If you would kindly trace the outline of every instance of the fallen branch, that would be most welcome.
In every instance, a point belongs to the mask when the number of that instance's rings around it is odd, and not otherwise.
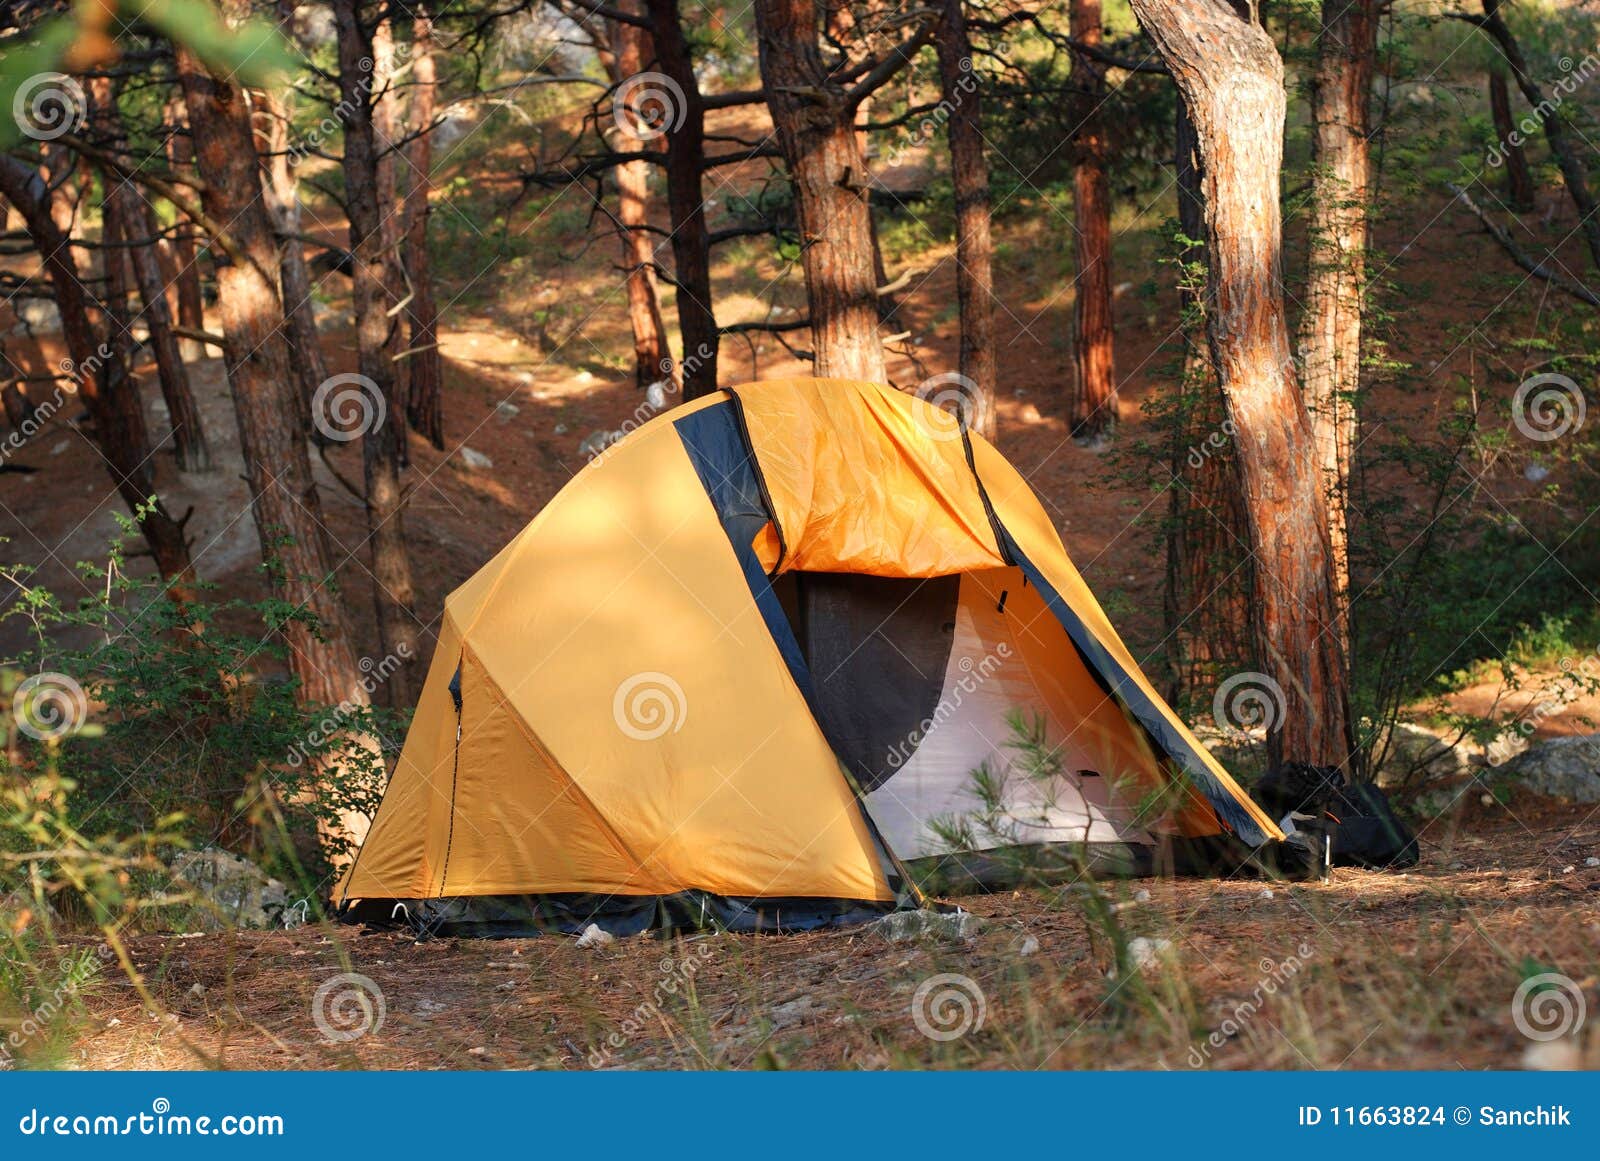
[[[1486,232],[1490,234],[1519,267],[1567,294],[1591,306],[1600,307],[1600,295],[1582,283],[1549,268],[1547,262],[1539,260],[1519,245],[1504,226],[1495,221],[1476,203],[1465,189],[1453,183],[1446,183],[1459,202],[1476,216]]]

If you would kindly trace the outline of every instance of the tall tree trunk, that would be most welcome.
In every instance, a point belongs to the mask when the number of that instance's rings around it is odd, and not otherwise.
[[[686,402],[713,392],[718,388],[717,368],[720,337],[714,315],[710,271],[710,243],[703,202],[705,109],[680,17],[678,0],[646,0],[659,69],[676,88],[665,95],[668,202],[682,358],[677,368]]]
[[[1281,293],[1281,220],[1279,204],[1285,98],[1282,63],[1267,33],[1222,0],[1132,0],[1134,11],[1172,73],[1195,124],[1202,160],[1209,271],[1206,291],[1209,338],[1231,425],[1254,570],[1252,628],[1257,655],[1282,694],[1281,709],[1269,715],[1268,752],[1273,763],[1287,758],[1341,766],[1354,760],[1354,736],[1331,570],[1326,506],[1310,423],[1298,389]]]
[[[959,369],[974,395],[973,411],[977,429],[992,440],[996,430],[995,400],[997,381],[994,318],[989,175],[982,131],[979,79],[973,65],[962,0],[943,0],[942,17],[936,40],[943,100],[951,111],[947,125],[956,216],[956,279],[961,333]]]
[[[69,241],[52,212],[50,191],[37,171],[14,157],[0,154],[0,192],[19,212],[52,286],[61,320],[63,337],[72,365],[70,376],[89,413],[102,456],[115,487],[135,517],[159,571],[180,595],[194,582],[194,571],[181,520],[173,519],[155,492],[145,420],[135,384],[124,372],[111,347],[98,338],[90,318],[90,304]]]
[[[419,3],[413,21],[410,131],[414,136],[407,150],[409,178],[404,207],[404,264],[412,297],[408,307],[407,362],[409,366],[407,413],[410,425],[437,449],[444,449],[442,412],[443,368],[437,338],[437,313],[428,247],[432,159],[432,123],[436,114],[437,85],[432,22],[426,6]]]
[[[330,376],[316,324],[312,282],[301,239],[302,219],[295,162],[291,152],[288,104],[277,92],[262,90],[254,93],[255,119],[264,165],[263,197],[279,249],[280,292],[285,319],[285,336],[290,344],[307,431],[316,443],[326,445],[332,441],[311,419],[312,400]]]
[[[658,299],[654,266],[654,248],[648,228],[650,162],[632,161],[617,167],[618,212],[630,323],[634,344],[636,385],[642,389],[671,376],[671,355]],[[641,73],[655,53],[647,31],[623,20],[609,21],[611,81],[619,86]],[[617,151],[627,153],[649,150],[649,141],[638,133],[645,112],[635,104],[628,113],[615,119]],[[638,5],[630,5],[625,11],[639,11]]]
[[[1360,372],[1369,172],[1369,109],[1378,22],[1377,0],[1323,0],[1312,101],[1313,135],[1312,216],[1309,231],[1308,277],[1299,330],[1302,389],[1311,424],[1327,501],[1330,553],[1341,638],[1348,655],[1348,595],[1349,589],[1348,504],[1352,458],[1358,440]]]
[[[318,703],[368,705],[369,697],[356,661],[347,617],[334,586],[334,569],[308,453],[279,292],[278,249],[264,202],[248,103],[243,92],[226,79],[214,77],[189,50],[179,47],[175,52],[203,187],[203,209],[210,221],[227,224],[227,241],[218,243],[219,316],[226,343],[224,361],[235,405],[245,474],[252,500],[251,509],[275,594],[291,608],[312,614],[314,627],[292,619],[284,623],[292,670],[300,683],[300,697]],[[232,18],[249,9],[243,0],[229,0],[226,9]]]
[[[820,377],[885,382],[888,374],[878,327],[878,283],[875,276],[866,168],[857,146],[854,124],[855,105],[840,85],[831,79],[820,55],[818,10],[813,0],[755,0],[761,75],[795,194],[813,338],[815,374]]]
[[[1534,207],[1535,189],[1519,130],[1513,117],[1505,68],[1499,64],[1491,66],[1488,75],[1489,98],[1493,124],[1497,141],[1495,149],[1503,160],[1506,174],[1506,197],[1511,208],[1522,213]]]
[[[1175,130],[1180,276],[1179,287],[1183,334],[1183,367],[1172,410],[1170,429],[1170,469],[1176,481],[1170,488],[1164,602],[1169,701],[1210,687],[1250,656],[1248,598],[1251,571],[1242,547],[1245,526],[1220,389],[1207,346],[1204,300],[1206,258],[1202,170],[1194,128],[1180,97],[1176,104]]]
[[[381,278],[395,308],[407,295],[402,247],[404,236],[404,209],[397,179],[402,121],[396,75],[396,56],[393,25],[386,6],[378,6],[373,14],[380,19],[372,31],[371,104],[374,168],[379,216],[376,228],[380,241]],[[396,459],[401,470],[409,465],[409,450],[404,419],[409,393],[409,364],[399,357],[404,348],[404,328],[400,319],[394,318],[388,329],[391,367],[391,397],[398,409],[394,413]]]
[[[1099,446],[1109,439],[1118,419],[1118,401],[1115,377],[1111,263],[1110,201],[1105,141],[1098,109],[1107,92],[1101,66],[1083,53],[1075,55],[1072,68],[1076,103],[1073,182],[1074,246],[1076,267],[1073,330],[1075,385],[1071,419],[1074,438],[1090,446]],[[1092,48],[1102,42],[1100,0],[1070,0],[1069,29],[1073,40]]]
[[[176,461],[181,472],[211,471],[213,460],[182,355],[172,326],[166,294],[166,285],[155,244],[155,224],[142,195],[127,178],[108,166],[101,171],[103,191],[102,224],[108,241],[114,234],[121,248],[106,251],[106,268],[113,292],[113,317],[121,325],[132,324],[126,315],[127,275],[131,274],[143,305],[142,313],[157,366],[158,382],[168,410]],[[93,123],[102,147],[122,157],[128,150],[112,79],[102,76],[89,79]]]
[[[197,332],[204,331],[204,309],[197,244],[198,227],[181,215],[170,234],[170,242],[176,273],[175,287],[178,324],[182,328]],[[163,117],[168,163],[174,172],[188,172],[192,169],[193,151],[187,132],[187,120],[182,97],[177,95],[167,106]],[[186,360],[202,359],[207,355],[207,345],[197,339],[185,337],[180,339],[180,351]]]
[[[407,662],[418,655],[418,624],[413,611],[414,587],[404,532],[402,494],[399,479],[404,428],[396,409],[395,356],[398,352],[398,318],[390,312],[396,302],[386,253],[379,151],[383,146],[373,124],[374,92],[389,79],[376,76],[377,59],[369,26],[363,23],[359,0],[334,0],[341,96],[346,111],[344,169],[360,374],[367,381],[359,386],[373,394],[363,415],[363,459],[374,590],[383,653],[401,662],[385,687],[394,705],[410,703]]]

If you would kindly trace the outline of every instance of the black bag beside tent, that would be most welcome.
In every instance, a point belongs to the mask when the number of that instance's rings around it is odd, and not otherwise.
[[[1299,831],[1326,832],[1331,838],[1332,864],[1384,869],[1416,866],[1420,858],[1417,840],[1407,826],[1397,817],[1383,792],[1371,782],[1348,783],[1340,769],[1299,763],[1287,763],[1263,777],[1254,790],[1258,801],[1276,816]]]

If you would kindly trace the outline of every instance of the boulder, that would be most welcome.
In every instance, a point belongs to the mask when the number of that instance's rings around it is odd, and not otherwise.
[[[1495,774],[1519,788],[1539,795],[1582,803],[1600,803],[1600,733],[1555,738],[1539,742],[1495,770]]]
[[[282,883],[268,876],[247,860],[215,847],[180,854],[171,866],[174,877],[192,887],[199,898],[197,926],[203,930],[220,930],[228,928],[271,928],[279,925],[289,908],[288,892]]]

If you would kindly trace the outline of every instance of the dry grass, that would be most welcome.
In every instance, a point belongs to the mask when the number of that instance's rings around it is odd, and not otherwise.
[[[990,921],[975,940],[893,943],[862,929],[779,937],[636,938],[585,950],[569,939],[427,942],[342,928],[137,939],[135,956],[163,1010],[152,1015],[124,981],[104,985],[88,999],[92,1017],[76,1047],[81,1066],[100,1068],[590,1068],[1155,1068],[1516,1067],[1529,1044],[1511,1022],[1511,997],[1527,971],[1559,969],[1578,983],[1595,1012],[1600,951],[1600,870],[1583,866],[1600,848],[1600,819],[1587,808],[1535,808],[1519,803],[1472,821],[1470,828],[1432,827],[1421,867],[1403,875],[1340,870],[1329,885],[1265,886],[1256,880],[1111,883],[1127,936],[1172,941],[1156,963],[1120,987],[1108,978],[1111,944],[1086,921],[1075,893],[1039,890],[962,901]],[[313,1019],[314,996],[325,980],[351,970],[371,978],[384,993],[382,1028],[347,1043],[327,1042]],[[983,1026],[945,1042],[921,1034],[911,1014],[918,986],[937,973],[958,973],[982,991]],[[1600,1067],[1600,1026],[1590,1019],[1587,1065]]]

